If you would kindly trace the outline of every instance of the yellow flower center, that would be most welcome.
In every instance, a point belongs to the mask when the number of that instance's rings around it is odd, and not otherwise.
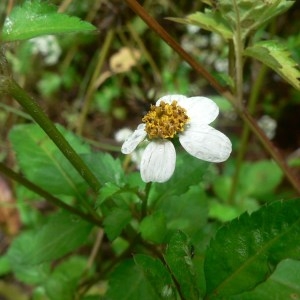
[[[185,109],[177,105],[177,101],[173,101],[170,105],[162,101],[161,101],[159,106],[151,105],[150,111],[144,116],[142,120],[146,125],[145,129],[150,139],[157,138],[161,138],[165,139],[168,138],[172,138],[179,132],[184,131],[184,126],[189,120]]]

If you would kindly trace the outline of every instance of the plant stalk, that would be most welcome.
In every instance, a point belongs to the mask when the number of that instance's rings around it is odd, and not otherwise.
[[[0,92],[7,94],[13,97],[28,113],[45,132],[49,137],[56,145],[64,155],[70,162],[82,177],[90,186],[96,193],[99,189],[101,185],[95,176],[83,161],[81,158],[70,145],[64,137],[59,131],[37,103],[11,78],[7,76],[0,75]]]
[[[7,177],[19,183],[42,197],[49,202],[56,206],[68,211],[73,214],[78,216],[83,219],[91,223],[100,227],[102,226],[102,224],[101,220],[96,219],[95,217],[87,214],[65,203],[59,199],[55,197],[46,191],[25,178],[19,174],[10,169],[0,162],[0,172],[4,174]]]

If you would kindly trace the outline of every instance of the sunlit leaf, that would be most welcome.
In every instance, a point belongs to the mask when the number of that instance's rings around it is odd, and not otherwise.
[[[298,64],[290,57],[290,53],[283,45],[276,41],[261,41],[252,46],[245,49],[244,54],[248,56],[252,57],[260,61],[265,64],[271,68],[281,76],[288,82],[297,89],[300,90],[300,72],[298,68]]]
[[[168,18],[169,20],[174,21],[179,23],[195,25],[207,30],[210,31],[220,34],[224,39],[231,39],[232,37],[232,32],[228,23],[225,17],[224,18],[220,12],[214,11],[210,9],[205,9],[205,13],[199,12],[197,12],[188,16],[185,18]]]
[[[293,5],[294,1],[280,0],[258,0],[254,1],[244,0],[239,0],[235,1],[229,0],[220,0],[216,6],[216,10],[219,10],[234,31],[238,28],[241,32],[243,40],[249,33],[253,32],[276,16],[282,14],[287,10]]]
[[[205,272],[207,287],[207,297],[211,299],[228,299],[228,297],[254,288],[268,278],[281,260],[288,258],[296,259],[300,259],[299,249],[300,245],[300,199],[288,201],[279,201],[264,207],[250,215],[246,213],[220,229],[208,248],[205,259]]]
[[[2,31],[2,41],[7,42],[12,42],[12,41],[28,39],[43,35],[68,33],[73,32],[88,32],[96,29],[93,25],[87,22],[83,21],[76,17],[72,17],[61,13],[57,13],[56,7],[45,1],[37,0],[32,1],[27,1],[21,6],[14,7],[10,15],[6,19]]]

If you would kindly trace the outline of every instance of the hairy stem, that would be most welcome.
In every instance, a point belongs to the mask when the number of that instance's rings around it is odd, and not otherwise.
[[[0,161],[0,172],[4,174],[7,177],[19,183],[42,197],[49,202],[56,206],[68,211],[73,214],[78,216],[83,219],[91,223],[101,227],[103,225],[102,224],[101,220],[97,219],[93,216],[87,214],[65,203],[59,199],[55,197],[32,182],[26,179],[21,175],[15,172],[7,167],[2,163]]]
[[[83,161],[81,158],[70,145],[64,137],[59,131],[37,103],[12,79],[9,77],[0,75],[0,93],[8,94],[18,101],[19,103],[45,132],[49,137],[56,145],[64,155],[70,162],[82,177],[90,186],[96,193],[99,189],[101,185],[95,176]]]

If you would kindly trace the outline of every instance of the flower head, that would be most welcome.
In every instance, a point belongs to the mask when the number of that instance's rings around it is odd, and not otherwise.
[[[142,122],[127,140],[123,143],[121,151],[125,154],[131,154],[139,144],[148,137],[149,142],[143,154],[140,168],[143,181],[148,182],[165,182],[171,177],[175,169],[176,157],[175,147],[170,139],[178,136],[182,147],[191,155],[199,159],[211,162],[221,162],[226,160],[230,155],[232,148],[231,142],[224,134],[208,125],[215,120],[219,113],[219,108],[211,99],[204,97],[188,97],[181,95],[168,95],[159,99],[156,104],[151,106],[150,111],[143,117]]]

